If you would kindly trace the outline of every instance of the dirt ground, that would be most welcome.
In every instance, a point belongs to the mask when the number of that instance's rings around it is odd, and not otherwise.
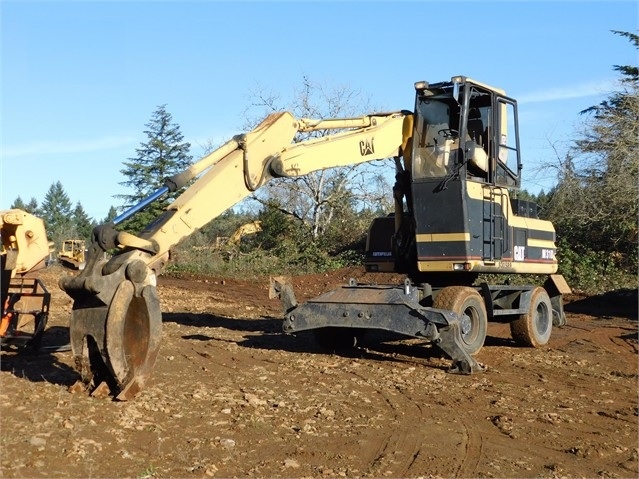
[[[424,342],[375,333],[361,346],[346,354],[330,354],[318,349],[310,335],[286,336],[281,333],[281,307],[276,300],[268,300],[267,283],[203,277],[161,277],[159,287],[163,311],[163,341],[151,384],[129,403],[69,392],[77,378],[70,351],[29,355],[5,348],[1,355],[0,391],[1,407],[0,478],[49,478],[366,477],[630,478],[638,476],[638,349],[637,298],[634,294],[567,298],[568,326],[554,330],[549,346],[540,350],[516,346],[510,338],[508,325],[490,323],[486,344],[476,358],[488,368],[484,373],[467,376],[446,374],[449,362]],[[52,345],[67,343],[71,300],[56,286],[59,277],[70,272],[53,266],[41,275],[52,293],[51,315],[43,344]],[[308,298],[355,277],[361,281],[381,282],[356,268],[329,274],[294,278],[298,299]]]

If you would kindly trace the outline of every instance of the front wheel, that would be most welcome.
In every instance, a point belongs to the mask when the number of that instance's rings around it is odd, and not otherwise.
[[[442,289],[432,302],[434,308],[452,311],[462,317],[461,333],[462,339],[462,346],[469,355],[476,355],[483,346],[487,332],[487,315],[483,299],[479,293],[474,289],[470,287],[458,286],[452,286]]]
[[[547,344],[551,336],[553,321],[551,301],[548,294],[545,289],[541,287],[537,287],[532,292],[530,305],[527,313],[517,316],[519,317],[510,323],[511,335],[516,342],[523,345],[537,348]]]

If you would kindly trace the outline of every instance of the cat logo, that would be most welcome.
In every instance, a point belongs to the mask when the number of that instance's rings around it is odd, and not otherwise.
[[[369,140],[361,140],[359,143],[361,156],[363,156],[370,155],[374,153],[374,139],[372,138]]]

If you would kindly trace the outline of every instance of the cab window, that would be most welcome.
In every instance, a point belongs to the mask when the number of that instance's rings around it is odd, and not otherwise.
[[[437,177],[444,177],[450,173],[456,161],[457,151],[459,147],[459,121],[456,104],[452,104],[448,96],[447,101],[430,98],[420,100],[418,104],[418,113],[415,128],[412,161],[414,179]]]
[[[518,142],[515,105],[500,98],[498,102],[499,123],[500,127],[498,135],[498,150],[495,175],[495,183],[510,186],[518,186],[519,162],[520,148]]]

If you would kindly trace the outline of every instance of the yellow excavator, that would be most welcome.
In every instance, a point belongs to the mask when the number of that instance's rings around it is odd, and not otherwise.
[[[260,220],[256,220],[251,222],[246,223],[237,228],[233,233],[228,239],[227,244],[235,246],[239,246],[240,243],[243,237],[255,234],[262,231],[261,222]]]
[[[228,246],[237,248],[245,236],[256,234],[262,231],[261,222],[260,220],[255,220],[241,225],[228,237],[216,237],[214,248],[216,249],[220,249],[225,246]]]
[[[554,225],[537,217],[536,205],[514,198],[521,184],[521,161],[516,102],[501,90],[458,75],[447,82],[416,82],[414,109],[342,119],[297,119],[287,112],[272,113],[252,131],[238,135],[179,174],[165,180],[165,184],[139,204],[94,230],[85,269],[78,276],[61,278],[60,286],[74,299],[70,330],[75,365],[89,391],[105,383],[118,400],[132,399],[149,380],[160,346],[162,318],[155,280],[166,265],[171,247],[273,179],[298,177],[318,170],[384,159],[395,160],[394,213],[374,221],[368,235],[366,266],[368,271],[391,271],[406,274],[403,285],[359,284],[354,281],[300,305],[290,284],[275,281],[271,290],[281,299],[284,309],[283,331],[289,333],[313,329],[324,337],[351,340],[360,330],[381,329],[428,340],[452,359],[450,371],[469,374],[483,369],[473,357],[484,344],[488,321],[509,321],[514,340],[536,348],[548,343],[553,325],[565,324],[562,296],[571,290],[557,271]],[[136,235],[117,230],[116,226],[167,193],[179,190],[192,182],[160,216]],[[548,277],[543,286],[477,283],[479,274],[532,273]],[[322,130],[322,136],[300,141],[299,134]],[[107,260],[100,253],[114,248],[120,252]]]
[[[48,241],[43,220],[18,208],[0,211],[0,239],[1,243],[0,256],[0,303],[2,307],[2,316],[0,322],[0,344],[38,349],[48,320],[50,293],[38,277],[38,272],[45,267],[54,243]]]

